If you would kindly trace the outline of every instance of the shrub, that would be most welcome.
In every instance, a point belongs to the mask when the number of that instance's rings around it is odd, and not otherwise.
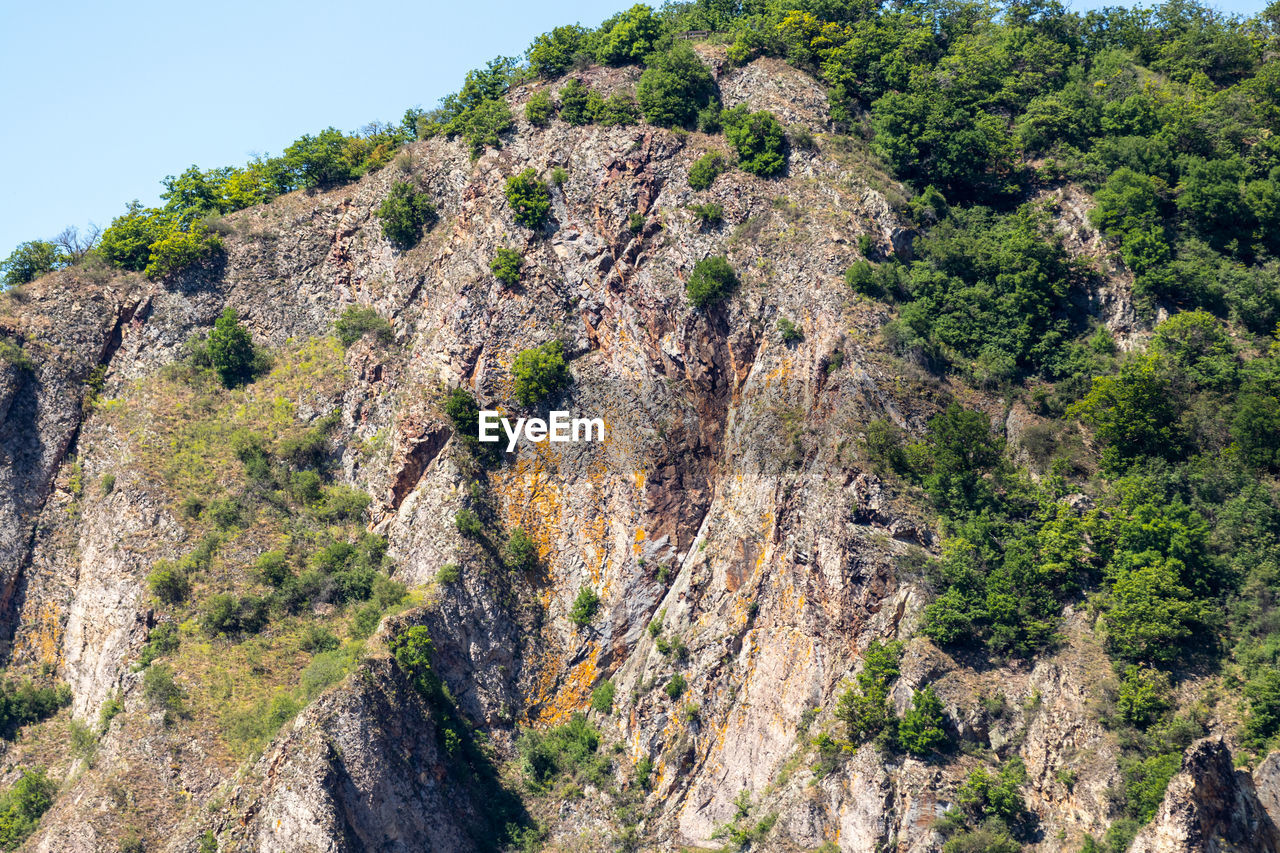
[[[922,690],[913,691],[912,705],[903,715],[898,728],[899,743],[904,750],[913,755],[924,756],[942,747],[948,741],[943,726],[943,709],[942,704],[931,687],[927,686]]]
[[[511,533],[505,548],[505,558],[508,566],[514,570],[530,570],[536,566],[538,559],[537,549],[535,543],[522,528],[517,527]]]
[[[1125,669],[1116,700],[1116,712],[1121,721],[1143,730],[1158,721],[1171,709],[1171,686],[1167,675],[1157,670],[1129,664]]]
[[[709,189],[717,177],[729,168],[724,154],[718,151],[709,151],[691,165],[688,176],[689,185],[693,189],[699,191]]]
[[[332,651],[338,648],[340,644],[337,636],[323,626],[313,623],[308,623],[303,629],[299,641],[299,647],[304,651],[314,654]]]
[[[555,105],[549,93],[544,90],[533,94],[526,103],[525,112],[526,120],[531,124],[538,127],[544,127],[548,126],[555,114]]]
[[[593,92],[576,78],[570,78],[559,91],[558,95],[560,100],[559,117],[568,124],[578,126],[589,124],[593,119],[591,104]]]
[[[550,729],[544,733],[528,730],[521,734],[516,744],[522,759],[522,769],[535,789],[546,789],[559,777],[565,775],[586,780],[600,787],[608,780],[609,760],[598,753],[600,733],[588,723],[584,715],[575,713],[566,724]]]
[[[558,188],[563,186],[568,181],[568,171],[562,167],[558,166],[552,169],[551,176],[551,183]]]
[[[185,601],[190,593],[191,586],[189,578],[185,569],[169,560],[162,560],[157,563],[148,577],[148,586],[152,594],[161,602],[171,605],[178,605]]]
[[[724,211],[723,206],[717,203],[709,203],[705,204],[694,204],[688,208],[699,221],[701,225],[712,225],[720,223],[723,219]]]
[[[889,687],[899,674],[899,662],[902,646],[896,642],[882,644],[875,639],[863,653],[863,667],[856,677],[857,687],[846,690],[838,699],[835,717],[845,725],[847,738],[855,744],[861,744],[887,731],[892,737],[896,720],[888,702]]]
[[[621,12],[604,22],[590,41],[597,60],[604,64],[621,65],[643,61],[655,48],[662,34],[662,23],[651,8],[642,4],[636,4],[628,10]]]
[[[675,673],[665,687],[665,692],[672,701],[676,700],[684,693],[687,688],[687,681],[681,673]]]
[[[58,791],[58,785],[40,770],[33,771],[23,768],[20,777],[9,790],[0,796],[0,849],[15,850],[35,831],[38,821],[51,806]]]
[[[349,347],[366,335],[370,334],[381,344],[391,344],[394,340],[394,333],[390,323],[372,308],[348,306],[334,325],[335,333],[340,343],[345,347]]]
[[[749,113],[745,104],[723,113],[726,138],[736,151],[739,168],[762,177],[772,177],[781,174],[786,168],[785,149],[785,134],[781,126],[769,111]]]
[[[518,174],[507,179],[505,190],[506,199],[512,210],[516,222],[532,229],[539,228],[544,222],[550,209],[550,194],[547,185],[539,180],[532,168],[527,168]]]
[[[652,59],[637,84],[637,98],[647,122],[664,127],[688,127],[694,124],[700,111],[710,103],[714,96],[714,85],[709,71],[687,42],[680,42],[669,51]]]
[[[171,721],[173,715],[183,714],[184,690],[175,682],[173,668],[163,664],[155,664],[147,669],[143,679],[144,696],[153,707],[165,711],[166,722]]]
[[[162,238],[166,229],[162,213],[155,209],[144,208],[135,200],[129,204],[125,214],[114,219],[111,225],[103,232],[98,251],[107,262],[120,268],[141,273],[146,267],[151,255],[151,245]]]
[[[792,147],[804,150],[813,150],[816,146],[816,142],[813,134],[808,128],[801,125],[794,125],[787,129],[787,140]]]
[[[410,679],[421,695],[430,696],[434,694],[436,683],[432,669],[433,643],[428,629],[424,626],[410,626],[390,640],[389,646],[397,663]]]
[[[331,126],[315,136],[304,135],[287,147],[283,153],[283,165],[294,178],[298,185],[308,188],[326,187],[349,180],[357,176],[359,164],[347,157],[348,141],[346,135]]]
[[[495,277],[506,287],[514,287],[520,282],[520,272],[523,262],[523,256],[517,249],[499,248],[495,256],[490,262],[489,266]]]
[[[704,308],[723,299],[732,293],[738,287],[738,278],[724,256],[714,256],[697,261],[686,286],[686,293],[691,303],[698,308]]]
[[[219,236],[208,232],[202,225],[192,225],[189,231],[173,230],[151,244],[147,264],[144,269],[144,276],[153,280],[168,278],[222,250],[223,245]]]
[[[547,33],[537,36],[527,50],[526,55],[530,68],[540,77],[549,78],[563,73],[574,61],[575,56],[583,46],[588,31],[579,25],[559,26]]]
[[[787,344],[792,344],[803,340],[804,336],[803,329],[789,319],[784,317],[778,319],[777,326],[779,335],[783,342]]]
[[[474,107],[459,116],[457,123],[460,131],[469,144],[470,155],[473,160],[479,157],[486,147],[500,147],[502,134],[513,128],[513,119],[505,100],[500,97],[484,99]]]
[[[643,228],[645,220],[643,213],[636,211],[630,214],[628,218],[628,226],[630,231],[634,234],[638,234]]]
[[[483,532],[483,525],[476,513],[469,509],[461,509],[455,515],[455,524],[459,533],[468,538],[475,539],[479,539]]]
[[[449,563],[441,566],[436,575],[436,580],[441,584],[455,583],[461,579],[461,569],[457,564]]]
[[[513,362],[514,390],[515,397],[522,405],[531,406],[553,393],[567,386],[572,381],[563,356],[563,343],[558,340],[552,340],[540,346],[525,350],[519,353]]]
[[[56,269],[64,263],[64,256],[54,243],[40,240],[22,242],[0,265],[0,271],[3,275],[3,283],[8,287],[26,283]]]
[[[250,333],[239,321],[235,308],[228,307],[218,319],[209,335],[209,355],[213,366],[224,386],[231,387],[251,380],[254,373],[256,354]]]
[[[376,211],[376,216],[381,220],[383,236],[400,249],[412,248],[420,239],[424,230],[436,220],[437,214],[428,194],[408,182],[398,181],[393,184],[387,196]]]
[[[570,621],[578,627],[583,627],[591,623],[600,607],[600,597],[588,586],[582,586],[569,612]]]
[[[634,98],[628,95],[620,93],[615,93],[594,106],[593,117],[596,122],[604,126],[624,126],[636,123],[639,116],[639,110]]]
[[[22,726],[50,717],[71,701],[71,693],[66,685],[37,686],[32,680],[19,682],[6,680],[0,683],[0,737],[11,741]]]
[[[874,275],[872,265],[865,260],[859,260],[850,265],[845,274],[845,282],[854,292],[874,298],[882,296],[883,292]]]
[[[616,690],[615,683],[611,680],[606,680],[592,690],[591,703],[592,710],[609,715],[612,711]]]

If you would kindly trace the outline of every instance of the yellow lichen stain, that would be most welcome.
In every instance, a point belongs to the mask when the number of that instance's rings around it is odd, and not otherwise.
[[[19,639],[16,657],[31,654],[41,663],[56,666],[61,663],[62,634],[63,630],[58,608],[54,603],[46,603],[37,607],[36,611],[26,623],[32,627]]]
[[[637,528],[635,534],[633,546],[633,550],[636,555],[640,555],[642,548],[642,544],[646,538],[646,533],[643,528]]]
[[[536,723],[541,726],[559,725],[567,722],[573,713],[583,710],[588,705],[597,675],[597,666],[598,648],[593,645],[587,659],[569,670],[560,681],[553,695],[544,695],[538,709]]]
[[[643,492],[644,488],[645,473],[643,467],[632,475],[635,479],[637,489]]]

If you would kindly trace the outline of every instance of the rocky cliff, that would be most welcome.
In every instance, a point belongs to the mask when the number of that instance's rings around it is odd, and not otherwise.
[[[787,176],[769,181],[733,172],[702,193],[688,188],[688,166],[721,139],[642,126],[518,128],[472,163],[460,139],[416,142],[395,163],[338,190],[295,193],[226,217],[223,257],[162,282],[73,267],[4,297],[0,327],[36,365],[0,372],[0,573],[11,671],[51,672],[71,686],[71,708],[7,744],[7,783],[25,766],[49,766],[62,788],[29,848],[95,852],[138,841],[148,850],[489,850],[509,822],[544,826],[546,850],[702,849],[731,844],[765,850],[931,851],[945,843],[938,825],[972,768],[1017,756],[1025,762],[1029,850],[1076,849],[1112,824],[1119,746],[1098,715],[1111,673],[1086,612],[1068,613],[1061,648],[1031,664],[959,660],[911,633],[925,599],[916,567],[938,540],[918,495],[878,475],[860,440],[869,421],[886,419],[915,435],[951,395],[1004,418],[1004,402],[948,385],[893,356],[878,337],[889,310],[850,292],[841,279],[864,234],[876,254],[908,250],[910,230],[890,201],[894,185],[849,138],[827,135],[826,94],[809,76],[772,59],[716,72],[726,107],[743,102],[815,132],[816,146],[792,150]],[[188,555],[209,532],[182,502],[200,489],[205,502],[239,482],[238,463],[216,458],[238,427],[293,435],[334,411],[341,413],[327,440],[339,483],[373,497],[359,525],[387,538],[393,578],[410,588],[412,607],[384,621],[341,681],[291,705],[271,699],[300,684],[309,658],[271,629],[252,641],[204,640],[185,622],[171,665],[186,713],[158,706],[138,659],[155,628],[169,619],[145,582],[157,561]],[[495,468],[479,469],[439,406],[445,389],[469,388],[485,406],[512,408],[510,367],[516,353],[556,337],[565,342],[574,381],[553,405],[606,419],[603,444],[525,445]],[[1276,774],[1249,781],[1221,739],[1198,742],[1134,850],[1275,850]],[[885,757],[872,743],[826,761],[813,746],[872,640],[908,640],[890,701],[902,712],[925,683],[942,698],[949,735],[968,746],[934,758]],[[235,393],[199,396],[178,378],[186,342],[230,305],[274,359],[270,375]],[[556,727],[582,711],[600,731],[612,782],[532,791],[521,773],[515,743],[521,729]],[[265,509],[223,538],[207,573],[209,590],[241,589],[251,564],[290,532]],[[393,249],[373,214],[395,180],[428,186],[441,218],[414,249]],[[434,641],[433,667],[465,726],[458,728],[412,687],[383,642],[403,625],[425,625]],[[526,168],[565,170],[547,225],[534,232],[515,223],[502,194],[504,179]],[[460,536],[454,514],[467,507],[485,510],[490,531],[524,529],[537,545],[539,570],[511,574],[493,560],[498,542]],[[688,306],[683,288],[695,261],[723,253],[742,278],[735,298],[702,312]],[[348,306],[369,306],[392,323],[393,343],[364,339],[345,349],[331,339],[333,323]],[[1118,327],[1134,323],[1119,280],[1079,297]],[[520,248],[525,270],[519,287],[503,288],[488,269],[498,247]],[[604,94],[635,83],[627,69],[591,69],[582,78]],[[600,595],[599,615],[582,626],[568,616],[583,586]],[[69,749],[68,725],[99,726],[93,746]],[[696,202],[723,205],[723,223],[704,224],[687,209]],[[1088,229],[1071,197],[1058,200],[1073,235]],[[227,740],[258,717],[278,719],[259,736]],[[590,710],[592,691],[609,679],[613,708]],[[778,336],[780,317],[804,329],[797,343]],[[442,745],[464,728],[466,762]],[[512,91],[514,113],[538,86]]]

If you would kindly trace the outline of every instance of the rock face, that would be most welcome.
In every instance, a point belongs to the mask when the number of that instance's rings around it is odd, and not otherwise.
[[[502,147],[471,162],[462,140],[419,141],[396,164],[328,193],[296,193],[228,217],[225,259],[162,283],[60,272],[7,300],[0,326],[33,356],[35,372],[0,366],[0,568],[12,667],[52,668],[73,688],[73,718],[90,724],[115,695],[124,709],[90,759],[59,753],[65,788],[30,844],[35,850],[115,851],[126,825],[145,828],[150,848],[194,852],[207,832],[226,850],[475,850],[491,848],[501,772],[520,726],[549,726],[588,709],[592,689],[611,678],[617,691],[612,714],[592,712],[632,802],[629,820],[595,790],[541,815],[551,850],[608,850],[629,831],[645,851],[714,847],[742,810],[770,827],[760,850],[937,850],[943,841],[933,827],[978,757],[885,760],[870,744],[824,771],[811,746],[872,639],[908,638],[919,616],[923,592],[901,568],[935,545],[934,531],[858,449],[864,425],[881,417],[918,433],[942,394],[936,382],[894,358],[878,340],[888,311],[850,293],[841,280],[864,233],[878,256],[908,245],[910,230],[881,191],[876,167],[832,137],[791,153],[789,174],[772,182],[732,172],[699,194],[687,186],[688,165],[724,139],[639,126],[534,129],[522,122]],[[375,640],[356,672],[321,694],[255,758],[227,754],[214,730],[166,721],[147,704],[135,659],[158,618],[145,585],[152,564],[190,551],[195,541],[176,498],[147,467],[167,452],[147,422],[127,419],[191,334],[234,306],[261,345],[278,350],[326,335],[349,305],[370,306],[393,323],[394,347],[360,342],[337,354],[342,380],[308,379],[278,403],[307,423],[335,409],[343,481],[372,495],[368,528],[388,537],[395,576],[422,597],[411,618],[431,630],[436,667],[462,715],[489,741],[460,779],[442,751],[440,711],[425,706]],[[1055,851],[1107,830],[1118,748],[1094,712],[1108,667],[1083,616],[1068,613],[1064,647],[1031,667],[966,667],[919,638],[909,643],[893,699],[901,709],[922,684],[935,686],[952,732],[1027,763],[1026,800],[1041,822],[1034,848]],[[517,352],[557,337],[566,343],[574,383],[550,404],[607,421],[603,444],[526,445],[486,476],[501,526],[523,528],[536,542],[542,570],[522,578],[491,571],[453,523],[476,475],[438,406],[443,388],[466,386],[487,406],[512,408],[510,366]],[[1219,740],[1192,749],[1155,824],[1138,839],[1142,850],[1267,849],[1275,830]],[[726,101],[769,109],[820,134],[828,125],[820,87],[796,70],[764,60],[716,74]],[[442,218],[415,249],[393,250],[373,214],[395,180],[428,186]],[[505,178],[525,168],[566,170],[547,225],[535,232],[515,224],[501,192]],[[683,290],[695,261],[725,254],[742,281],[732,300],[694,311]],[[500,246],[524,253],[520,286],[503,289],[487,266]],[[605,93],[634,85],[632,69],[588,69],[582,79]],[[584,627],[566,617],[582,586],[600,594],[600,615]],[[9,748],[6,772],[46,754],[35,739]],[[102,365],[103,409],[83,406],[84,383]],[[700,224],[689,205],[722,204],[724,223]],[[244,566],[271,543],[251,541],[228,560]],[[783,317],[803,328],[803,340],[786,343],[775,330]],[[1108,317],[1124,322],[1126,302],[1106,298]],[[677,700],[662,689],[678,674],[688,686]],[[511,93],[516,116],[538,83]],[[460,566],[457,583],[435,582],[445,564]],[[652,766],[648,791],[633,783],[639,765]],[[115,490],[83,490],[111,475]]]
[[[1233,768],[1231,753],[1220,737],[1211,737],[1195,742],[1185,753],[1180,771],[1170,783],[1163,802],[1153,822],[1141,831],[1129,849],[1134,853],[1269,853],[1280,849],[1280,834],[1271,816],[1260,801],[1251,775]]]

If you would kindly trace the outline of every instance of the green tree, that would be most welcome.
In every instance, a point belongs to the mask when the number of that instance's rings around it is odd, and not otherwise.
[[[903,715],[898,727],[898,736],[901,747],[910,754],[920,757],[927,755],[941,748],[947,741],[947,736],[943,727],[944,720],[942,703],[930,685],[913,692],[912,704]]]
[[[532,538],[521,528],[517,527],[511,533],[506,544],[505,557],[508,566],[519,571],[527,571],[532,569],[537,565],[538,559],[537,547]]]
[[[19,778],[10,789],[0,796],[0,849],[15,850],[35,831],[38,821],[51,806],[58,791],[58,785],[40,770],[33,771],[23,768]]]
[[[398,248],[407,249],[415,245],[421,237],[424,230],[436,220],[436,211],[429,195],[408,182],[398,181],[393,184],[387,196],[376,211],[376,216],[381,220],[383,235]]]
[[[558,92],[560,102],[559,117],[568,124],[575,126],[589,125],[593,120],[591,105],[593,92],[576,78],[570,78]]]
[[[152,244],[163,238],[167,229],[164,218],[160,211],[143,207],[135,200],[129,204],[125,214],[114,219],[111,224],[103,233],[98,249],[103,258],[109,263],[127,270],[142,272],[150,260]]]
[[[786,138],[784,130],[771,113],[767,111],[749,112],[744,104],[725,112],[722,116],[726,138],[737,154],[739,168],[762,177],[772,177],[782,174],[786,167]]]
[[[516,222],[532,229],[540,228],[545,221],[551,206],[550,193],[546,184],[539,180],[535,171],[531,168],[527,168],[521,172],[507,179],[505,187],[505,195]]]
[[[901,643],[892,642],[885,645],[874,639],[863,654],[863,667],[856,677],[857,687],[846,690],[838,699],[835,715],[845,726],[848,739],[856,744],[866,742],[888,729],[892,734],[892,727],[896,720],[888,701],[889,688],[899,674],[899,661],[901,654]]]
[[[579,627],[584,627],[592,622],[600,606],[600,599],[593,589],[584,585],[580,589],[578,594],[569,612],[570,622]]]
[[[188,231],[172,230],[151,244],[148,263],[144,269],[144,276],[153,280],[168,278],[195,264],[203,261],[222,250],[224,244],[217,235],[209,232],[201,225],[195,224]]]
[[[1110,594],[1110,604],[1105,613],[1108,649],[1119,658],[1126,661],[1156,665],[1170,665],[1182,652],[1182,647],[1206,621],[1205,610],[1182,581],[1183,563],[1175,559],[1160,559],[1153,556],[1149,562],[1124,570],[1116,580]]]
[[[695,190],[705,190],[710,188],[718,176],[728,170],[728,165],[724,155],[718,151],[709,151],[693,163],[690,167],[688,177],[690,187]]]
[[[588,31],[577,25],[557,26],[549,32],[536,37],[526,52],[526,58],[531,69],[540,77],[549,78],[560,75],[575,61],[575,57],[583,47]]]
[[[499,248],[495,256],[490,262],[489,266],[495,277],[506,287],[514,287],[520,282],[520,273],[523,262],[523,256],[518,250],[510,248]]]
[[[642,62],[656,47],[662,32],[661,23],[649,6],[638,4],[614,16],[602,24],[591,40],[597,60],[603,64],[619,65]]]
[[[686,292],[691,304],[698,308],[703,308],[720,301],[730,295],[738,286],[739,282],[736,274],[724,256],[713,256],[701,260],[696,263],[686,286]]]
[[[228,307],[216,321],[209,337],[209,354],[213,366],[225,387],[231,387],[251,380],[254,373],[256,354],[249,331],[239,321],[235,308]]]
[[[434,646],[429,631],[425,626],[417,625],[408,628],[394,636],[389,645],[393,656],[400,668],[404,671],[420,694],[427,696],[433,696],[437,689],[437,681],[432,668],[432,661]]]
[[[347,137],[331,126],[315,136],[304,135],[284,149],[283,163],[297,185],[308,188],[324,188],[356,177],[356,166],[345,156],[347,152]]]
[[[63,265],[64,257],[58,247],[52,242],[36,240],[22,243],[0,264],[0,269],[6,287],[27,283]]]
[[[1093,427],[1097,439],[1104,444],[1104,462],[1112,472],[1118,470],[1129,461],[1142,456],[1170,457],[1180,454],[1183,444],[1178,424],[1177,399],[1168,383],[1160,357],[1153,352],[1132,358],[1122,366],[1118,375],[1095,377],[1089,392],[1068,411],[1070,415]]]
[[[679,42],[670,50],[651,59],[649,66],[641,75],[637,88],[637,97],[640,108],[649,123],[664,127],[688,127],[694,123],[700,110],[712,102],[715,94],[714,84],[709,71],[687,42]]]
[[[524,350],[517,355],[512,366],[514,381],[513,393],[521,405],[532,406],[547,396],[567,386],[572,381],[564,359],[564,347],[561,341],[553,340],[536,347]]]
[[[526,121],[537,127],[545,127],[549,125],[556,112],[554,103],[549,93],[545,91],[540,91],[533,94],[526,103],[525,112]]]
[[[1148,667],[1130,664],[1125,668],[1116,699],[1116,713],[1121,721],[1144,730],[1157,722],[1170,710],[1172,690],[1168,675]]]

